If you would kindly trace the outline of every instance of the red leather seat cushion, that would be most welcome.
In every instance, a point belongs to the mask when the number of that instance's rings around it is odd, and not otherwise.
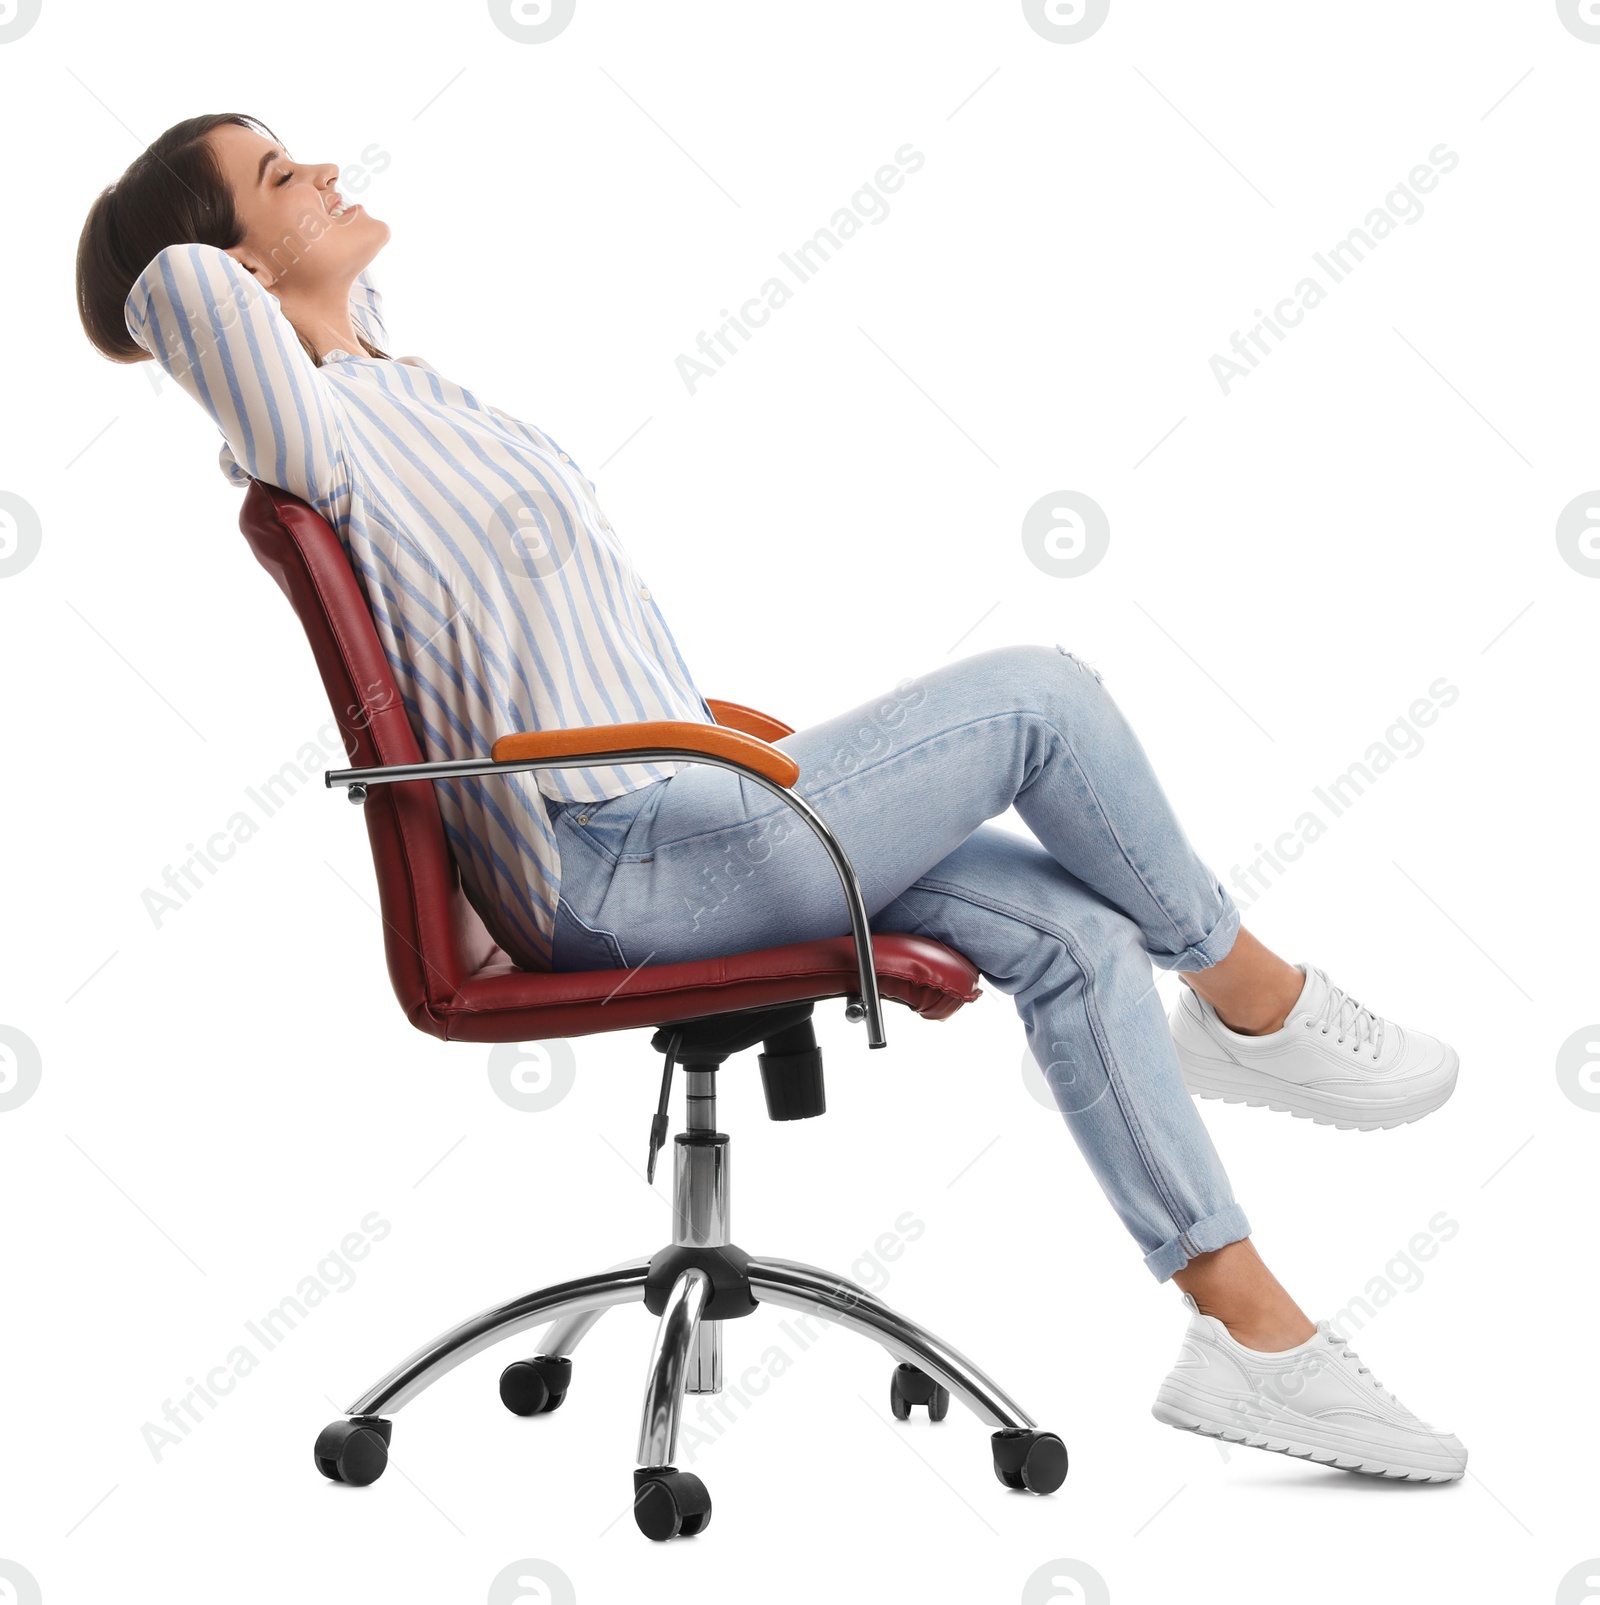
[[[853,940],[844,936],[674,964],[646,965],[634,970],[538,973],[517,969],[503,954],[468,981],[451,1005],[430,1022],[413,1016],[413,1024],[453,1040],[496,1041],[532,1039],[567,1036],[669,1022],[790,1001],[845,996],[859,992]],[[884,933],[872,937],[880,993],[930,1019],[945,1019],[979,996],[979,972],[965,957],[936,941],[910,934]]]

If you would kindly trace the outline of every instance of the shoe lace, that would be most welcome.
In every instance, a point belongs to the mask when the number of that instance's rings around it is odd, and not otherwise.
[[[1320,1024],[1323,1035],[1334,1029],[1337,1042],[1343,1044],[1348,1034],[1353,1037],[1352,1051],[1359,1052],[1366,1043],[1371,1043],[1371,1057],[1376,1060],[1381,1052],[1386,1022],[1383,1017],[1361,1005],[1347,991],[1330,983],[1320,1009],[1307,1019],[1307,1028]]]
[[[1358,1375],[1367,1375],[1375,1389],[1385,1394],[1395,1403],[1399,1402],[1391,1390],[1385,1388],[1367,1366],[1361,1362],[1357,1353],[1349,1346],[1348,1342],[1331,1329],[1327,1322],[1321,1323],[1327,1341],[1344,1357],[1355,1362]]]

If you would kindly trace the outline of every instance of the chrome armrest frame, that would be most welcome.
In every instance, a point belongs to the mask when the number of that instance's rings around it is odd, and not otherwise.
[[[848,1000],[847,1018],[865,1020],[869,1047],[880,1048],[886,1044],[882,1007],[864,900],[855,868],[830,828],[799,794],[742,763],[691,750],[671,748],[643,748],[499,762],[489,759],[452,760],[324,772],[325,787],[349,787],[351,802],[364,803],[368,786],[417,780],[448,780],[547,769],[605,767],[642,762],[684,762],[710,765],[728,770],[774,794],[802,818],[826,850],[838,873],[848,909],[857,962],[859,998]]]

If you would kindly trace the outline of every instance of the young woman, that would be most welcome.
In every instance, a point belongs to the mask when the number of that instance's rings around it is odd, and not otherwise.
[[[1458,1059],[1449,1046],[1373,1014],[1314,966],[1285,963],[1243,929],[1235,903],[1190,846],[1137,739],[1094,670],[1062,647],[997,648],[935,669],[777,743],[800,763],[799,789],[835,830],[858,870],[875,930],[924,932],[963,953],[1016,1004],[1030,1047],[1083,1154],[1156,1278],[1175,1282],[1191,1315],[1178,1363],[1160,1387],[1153,1413],[1171,1425],[1387,1477],[1450,1482],[1463,1475],[1465,1448],[1400,1405],[1324,1320],[1312,1323],[1261,1261],[1190,1091],[1367,1130],[1420,1118],[1451,1095]],[[391,230],[340,194],[336,165],[298,163],[256,119],[223,113],[174,125],[94,201],[79,241],[79,314],[92,344],[115,361],[155,360],[219,425],[223,470],[236,485],[258,477],[304,498],[335,526],[359,577],[427,759],[477,757],[505,732],[659,719],[713,722],[664,618],[579,467],[549,434],[491,406],[417,357],[389,357],[380,297],[367,271]],[[644,763],[441,784],[438,798],[466,892],[503,948],[528,968],[588,969],[670,962],[843,933],[848,926],[831,862],[771,794],[710,766]],[[1169,1023],[1152,984],[1152,962],[1188,983]],[[1013,805],[1034,839],[987,824]]]

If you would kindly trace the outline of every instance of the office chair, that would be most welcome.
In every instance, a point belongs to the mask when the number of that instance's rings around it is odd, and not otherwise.
[[[353,767],[324,775],[363,808],[376,871],[390,981],[412,1025],[446,1041],[511,1044],[648,1026],[665,1063],[649,1157],[664,1144],[672,1071],[681,1066],[686,1084],[686,1126],[674,1139],[673,1240],[657,1252],[484,1309],[420,1348],[362,1395],[315,1440],[316,1469],[338,1483],[368,1485],[384,1472],[394,1413],[465,1359],[512,1335],[549,1324],[538,1354],[509,1364],[499,1380],[502,1403],[520,1416],[557,1410],[572,1386],[572,1352],[608,1307],[639,1302],[658,1319],[647,1373],[634,1479],[634,1515],[641,1532],[657,1541],[704,1531],[712,1510],[704,1482],[673,1464],[685,1394],[721,1391],[723,1326],[767,1303],[796,1309],[876,1340],[897,1363],[890,1377],[891,1410],[902,1421],[919,1405],[940,1421],[953,1394],[990,1427],[994,1472],[1007,1487],[1045,1495],[1061,1486],[1068,1468],[1067,1450],[963,1355],[853,1282],[808,1265],[750,1254],[729,1240],[729,1137],[716,1129],[716,1073],[729,1057],[755,1046],[769,1117],[802,1120],[825,1112],[823,1069],[811,1018],[815,1003],[841,996],[873,1048],[884,1046],[883,998],[940,1021],[980,995],[976,967],[940,942],[909,934],[871,934],[855,870],[826,824],[795,790],[797,763],[772,742],[791,732],[777,720],[730,702],[710,702],[717,725],[668,721],[505,734],[483,758],[425,763],[354,571],[334,529],[305,501],[257,480],[244,497],[240,525],[255,555],[286,594],[305,629]],[[524,971],[497,945],[464,894],[443,828],[433,784],[458,777],[621,762],[674,760],[719,765],[780,796],[822,843],[838,872],[852,935],[634,970],[619,988],[617,973]]]

